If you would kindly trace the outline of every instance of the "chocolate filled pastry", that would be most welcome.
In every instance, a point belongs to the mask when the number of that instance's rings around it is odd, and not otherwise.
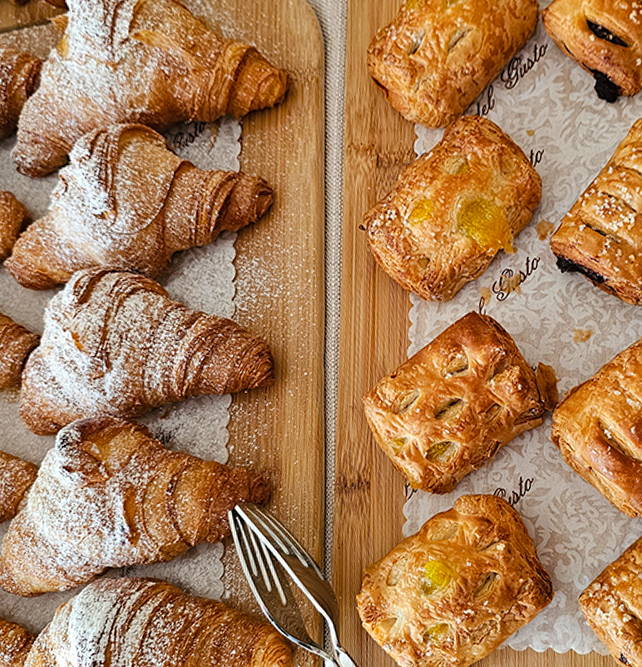
[[[631,667],[642,667],[642,538],[633,544],[616,560],[608,566],[583,592],[579,600],[580,609],[591,627],[619,664]]]
[[[35,637],[25,629],[18,625],[0,618],[0,667],[22,667],[26,659]]]
[[[22,374],[28,355],[38,346],[40,338],[15,322],[10,318],[0,313],[0,390],[16,387],[20,384]]]
[[[479,116],[463,117],[451,125],[438,145],[404,171],[391,193],[366,214],[362,228],[366,230],[371,251],[382,268],[403,287],[428,300],[446,301],[452,298],[464,285],[480,276],[500,250],[513,252],[513,239],[528,223],[541,199],[541,179],[520,148],[492,122]]]
[[[449,493],[466,474],[480,467],[494,456],[500,448],[521,433],[541,424],[545,410],[535,374],[521,355],[510,335],[491,317],[472,312],[456,322],[364,396],[365,414],[377,442],[413,487],[436,493]]]
[[[0,140],[4,139],[15,132],[20,114],[28,97],[32,95],[39,85],[39,80],[42,63],[40,59],[28,53],[21,52],[13,48],[0,45]]]
[[[539,6],[537,0],[406,0],[393,22],[378,32],[371,43],[368,52],[368,66],[371,76],[383,91],[391,105],[408,120],[432,127],[444,127],[463,113],[470,104],[497,75],[514,54],[524,45],[536,27]]]
[[[417,534],[404,540],[379,562],[366,569],[362,587],[357,599],[358,610],[365,628],[401,667],[466,667],[492,652],[512,634],[532,620],[553,598],[551,579],[538,558],[535,547],[519,514],[503,499],[489,495],[465,495],[458,499],[451,510],[438,514],[427,521]]]
[[[579,272],[601,289],[631,304],[642,305],[642,215],[642,120],[637,120],[608,163],[573,206],[550,241],[552,251],[557,257],[558,267],[564,272]]]
[[[612,103],[621,95],[634,96],[642,89],[642,8],[637,0],[554,0],[542,13],[544,26],[559,48],[595,76],[595,90],[600,98]]]
[[[5,452],[0,450],[0,523],[10,520],[15,516],[25,494],[35,481],[38,468],[32,463],[21,459]]]
[[[10,191],[0,191],[0,263],[4,261],[10,254],[18,237],[26,222],[27,218],[27,212],[25,208]]]
[[[560,450],[566,462],[584,479],[591,484],[622,512],[632,517],[642,517],[642,340],[622,352],[598,371],[592,378],[573,389],[553,413],[552,440]]]

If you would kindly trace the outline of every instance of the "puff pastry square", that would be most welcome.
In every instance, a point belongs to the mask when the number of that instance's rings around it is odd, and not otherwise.
[[[601,289],[629,303],[642,305],[642,197],[642,120],[638,120],[618,147],[612,158],[564,218],[559,228],[551,238],[550,243],[560,270],[580,272]]]
[[[566,462],[582,477],[599,491],[614,505],[628,516],[637,517],[642,516],[642,341],[639,341],[618,355],[603,367],[588,381],[574,388],[553,413],[552,440],[560,450]]]
[[[458,499],[451,510],[438,514],[429,520],[417,534],[403,541],[379,562],[366,569],[362,588],[357,598],[358,610],[365,628],[378,643],[403,667],[466,667],[490,653],[508,637],[535,617],[553,598],[552,582],[538,558],[535,547],[518,513],[503,499],[489,495],[467,495]]]
[[[544,26],[559,48],[595,76],[595,88],[599,97],[609,102],[615,102],[619,95],[635,96],[642,88],[642,6],[638,0],[555,0],[542,13]]]
[[[452,490],[466,474],[480,467],[495,455],[500,448],[519,434],[541,424],[545,408],[538,389],[536,376],[520,353],[510,336],[493,318],[472,312],[460,319],[370,391],[364,398],[366,417],[379,445],[414,487],[437,493],[446,493]]]
[[[579,600],[580,609],[599,638],[607,647],[615,659],[622,665],[633,667],[642,667],[642,538],[632,545],[616,560],[612,563],[585,589]]]
[[[362,227],[367,233],[371,251],[382,268],[403,287],[428,300],[446,301],[452,298],[464,285],[482,274],[500,249],[512,252],[512,240],[528,223],[541,198],[541,179],[522,151],[492,122],[477,116],[470,116],[461,119],[448,128],[442,141],[428,154],[420,158],[403,173],[392,192],[366,214]]]
[[[368,65],[371,76],[382,89],[391,105],[409,121],[418,122],[430,127],[444,127],[462,113],[511,58],[527,41],[536,26],[538,11],[538,0],[407,0],[393,22],[378,32],[371,43],[368,52]]]

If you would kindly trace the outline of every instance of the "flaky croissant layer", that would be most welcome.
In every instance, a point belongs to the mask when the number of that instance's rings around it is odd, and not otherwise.
[[[207,462],[188,454],[169,451],[141,425],[111,417],[77,421],[59,432],[55,447],[48,452],[23,506],[9,527],[0,551],[0,585],[11,593],[27,596],[64,589],[89,582],[107,569],[171,560],[199,542],[218,542],[230,533],[227,513],[239,502],[265,503],[269,496],[268,486],[260,475],[244,468],[232,469],[215,462]]]
[[[39,343],[39,337],[15,322],[10,318],[0,313],[0,390],[19,385],[21,380],[21,375],[28,356]]]
[[[27,99],[38,87],[42,61],[31,54],[18,51],[10,47],[0,46],[0,140],[10,136],[16,129],[20,114]]]
[[[0,667],[22,667],[25,661],[34,639],[33,635],[23,628],[16,624],[0,618]]]
[[[25,494],[35,480],[37,473],[37,467],[32,463],[21,459],[5,452],[0,450],[0,523],[10,520],[14,517]]]

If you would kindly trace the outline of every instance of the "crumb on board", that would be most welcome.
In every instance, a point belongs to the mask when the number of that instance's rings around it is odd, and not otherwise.
[[[537,231],[539,240],[544,241],[553,230],[555,225],[546,220],[541,220],[537,226]]]
[[[582,343],[588,341],[594,332],[592,330],[576,329],[574,331],[574,343]]]
[[[536,378],[539,392],[545,406],[546,410],[551,411],[555,409],[559,401],[559,394],[557,385],[558,379],[554,369],[550,366],[539,362],[537,369]]]
[[[526,131],[527,135],[530,137],[534,136],[535,132],[534,130],[530,129]]]
[[[492,295],[490,288],[486,287],[482,287],[480,290],[480,305],[483,307],[487,306],[491,301]]]

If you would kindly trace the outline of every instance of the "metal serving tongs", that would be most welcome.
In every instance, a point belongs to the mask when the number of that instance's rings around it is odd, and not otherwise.
[[[275,628],[294,644],[322,658],[326,667],[358,667],[340,644],[338,636],[338,604],[333,590],[316,563],[285,527],[264,510],[250,503],[241,503],[228,513],[234,541],[244,573],[262,611]],[[331,647],[330,652],[310,638],[303,621],[300,611],[284,574],[306,595],[327,625]]]

